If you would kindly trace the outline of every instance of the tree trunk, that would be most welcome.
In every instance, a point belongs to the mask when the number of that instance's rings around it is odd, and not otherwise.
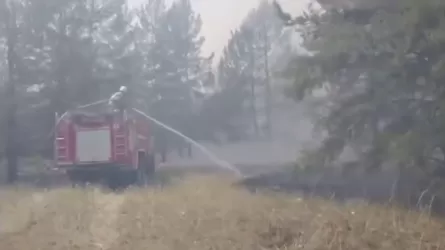
[[[252,121],[254,129],[254,132],[255,136],[259,136],[259,129],[257,113],[256,104],[256,90],[254,74],[255,70],[255,65],[254,50],[253,45],[250,58],[251,62],[250,68],[251,67],[250,87],[250,96],[252,117]]]
[[[17,126],[16,113],[17,107],[15,95],[16,71],[15,67],[16,67],[14,46],[16,42],[16,20],[15,11],[12,1],[11,5],[6,12],[7,14],[7,48],[8,78],[8,83],[6,92],[7,106],[7,127],[6,131],[7,135],[6,140],[6,149],[7,171],[7,179],[8,183],[12,183],[16,182],[18,175],[18,150],[16,137],[17,131]]]
[[[266,132],[267,136],[270,140],[272,137],[272,95],[270,79],[269,64],[268,56],[269,48],[269,39],[266,26],[265,24],[263,29],[264,33],[264,48],[265,66],[264,66],[266,82],[266,96],[265,100],[266,116],[266,125],[267,123]]]

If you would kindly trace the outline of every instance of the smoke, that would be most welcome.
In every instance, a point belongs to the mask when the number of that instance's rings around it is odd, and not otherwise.
[[[199,13],[203,21],[202,33],[206,40],[203,46],[202,53],[205,55],[209,55],[214,51],[216,62],[220,56],[223,49],[230,37],[231,31],[237,29],[250,10],[256,7],[261,0],[223,0],[191,0],[196,12]],[[297,1],[293,0],[279,0],[280,4],[282,4],[285,10],[295,16],[301,14],[311,1],[309,0],[301,0]],[[130,6],[135,7],[143,3],[146,0],[128,0]]]

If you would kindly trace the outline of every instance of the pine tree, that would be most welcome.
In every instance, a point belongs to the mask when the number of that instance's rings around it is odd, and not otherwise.
[[[152,105],[151,112],[162,121],[171,126],[187,134],[191,134],[190,121],[193,117],[194,104],[193,97],[193,88],[200,84],[201,65],[203,58],[201,58],[201,49],[204,39],[200,34],[202,22],[200,17],[194,13],[191,4],[189,0],[182,0],[172,4],[172,6],[159,18],[159,22],[153,31],[153,37],[154,43],[150,54],[151,56],[153,80],[151,90],[158,101]],[[176,145],[181,145],[181,141],[177,137],[165,134],[166,132],[161,130],[158,141],[170,142]]]
[[[273,45],[281,36],[282,26],[278,18],[274,15],[273,6],[266,1],[262,1],[257,8],[251,11],[243,22],[238,30],[234,31],[223,53],[218,69],[218,82],[222,87],[222,91],[232,92],[238,89],[236,95],[221,95],[227,98],[227,107],[223,113],[229,114],[233,117],[226,117],[226,120],[237,121],[237,127],[244,127],[254,131],[253,135],[258,136],[261,132],[263,126],[266,130],[265,133],[270,134],[271,90],[271,79],[268,58]],[[228,112],[228,107],[234,108],[233,112]],[[267,117],[262,122],[260,117]],[[238,114],[234,115],[237,109]],[[233,106],[235,104],[239,105],[237,107]]]
[[[298,64],[289,68],[293,75],[295,95],[297,99],[310,95],[311,91],[327,83],[331,86],[327,101],[329,105],[319,121],[321,126],[326,129],[329,135],[316,152],[322,164],[330,163],[337,158],[345,146],[352,145],[359,156],[359,165],[371,170],[379,169],[382,164],[388,162],[395,162],[400,166],[419,167],[429,173],[442,168],[445,149],[443,127],[444,122],[443,99],[443,88],[437,83],[445,81],[443,55],[445,51],[444,20],[443,12],[445,8],[444,2],[432,1],[399,1],[372,7],[362,5],[360,1],[354,2],[351,8],[329,8],[323,13],[311,11],[298,20],[305,28],[304,44],[307,49],[316,53],[298,58]]]
[[[164,0],[149,0],[138,9],[135,10],[136,19],[138,23],[136,27],[134,35],[136,43],[135,51],[142,57],[141,67],[141,81],[137,86],[133,86],[138,94],[134,96],[137,100],[138,105],[144,110],[148,112],[152,111],[150,108],[157,100],[159,96],[153,89],[155,82],[156,73],[158,72],[158,52],[155,48],[156,43],[155,30],[159,27],[167,9]]]
[[[198,85],[198,75],[200,70],[199,66],[202,59],[200,53],[200,49],[204,40],[200,35],[201,21],[200,17],[195,14],[192,9],[189,1],[184,0],[173,4],[160,21],[160,25],[155,28],[154,35],[155,43],[152,50],[153,61],[155,65],[155,70],[153,73],[155,82],[153,91],[159,95],[169,105],[190,109],[192,105],[191,94],[192,88]],[[185,110],[177,110],[182,113]]]
[[[17,85],[17,64],[16,44],[18,35],[17,14],[15,3],[10,3],[4,2],[4,5],[1,5],[2,13],[5,14],[3,21],[2,19],[6,32],[6,46],[7,54],[6,58],[8,67],[8,80],[5,91],[6,97],[6,108],[5,112],[6,124],[6,137],[5,154],[7,162],[7,181],[12,184],[18,179],[18,164],[17,123],[17,99],[16,95]]]

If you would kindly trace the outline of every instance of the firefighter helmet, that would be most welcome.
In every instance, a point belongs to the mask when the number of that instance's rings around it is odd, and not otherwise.
[[[127,91],[127,87],[125,86],[121,86],[119,90],[121,92],[126,92]]]

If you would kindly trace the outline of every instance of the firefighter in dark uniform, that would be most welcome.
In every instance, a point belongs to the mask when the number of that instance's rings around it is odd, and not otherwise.
[[[126,120],[126,110],[128,107],[128,98],[127,87],[123,86],[121,86],[118,92],[114,93],[110,98],[108,103],[111,108],[113,113],[117,114],[120,118],[118,119]]]
[[[121,86],[118,92],[114,93],[110,98],[109,101],[109,105],[114,109],[112,110],[117,110],[121,112],[127,109],[128,103],[127,87],[123,86]]]

